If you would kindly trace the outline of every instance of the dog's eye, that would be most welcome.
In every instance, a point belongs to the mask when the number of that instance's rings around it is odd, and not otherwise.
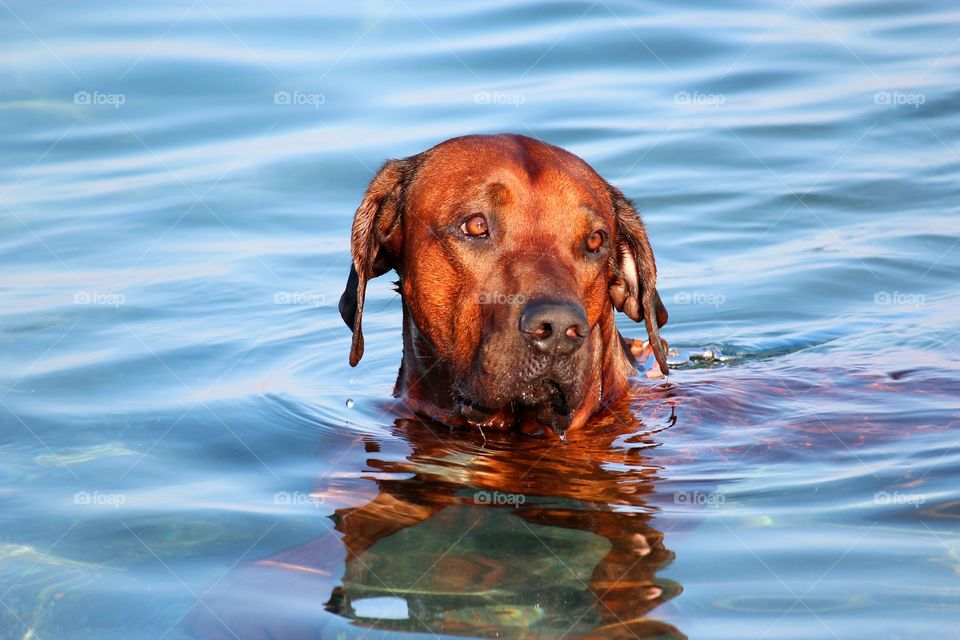
[[[488,235],[488,227],[486,219],[481,215],[474,215],[463,223],[460,228],[464,234],[475,237],[482,237]]]
[[[603,244],[604,240],[603,232],[599,231],[593,231],[588,237],[586,241],[586,247],[588,251],[595,253],[599,251]]]

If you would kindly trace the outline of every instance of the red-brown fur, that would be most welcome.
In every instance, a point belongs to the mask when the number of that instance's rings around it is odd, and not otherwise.
[[[636,366],[630,347],[617,330],[613,313],[619,309],[638,322],[645,321],[652,349],[662,371],[666,374],[665,344],[657,333],[668,317],[656,291],[656,266],[644,226],[630,202],[580,158],[558,147],[519,135],[457,137],[407,159],[387,161],[374,178],[356,213],[352,236],[353,269],[341,302],[341,313],[355,334],[350,360],[355,366],[364,352],[361,322],[366,281],[393,269],[398,273],[403,304],[403,360],[395,391],[413,410],[448,424],[508,428],[533,420],[538,407],[545,406],[548,383],[561,391],[565,428],[581,428],[593,414],[625,391]],[[589,328],[583,346],[575,354],[543,364],[545,356],[530,353],[519,334],[517,318],[526,299],[556,300],[582,308]],[[481,242],[458,232],[463,217],[483,213],[491,224],[490,237]],[[599,253],[584,251],[584,239],[593,231],[603,232],[605,240]],[[550,375],[529,373],[549,366]]]

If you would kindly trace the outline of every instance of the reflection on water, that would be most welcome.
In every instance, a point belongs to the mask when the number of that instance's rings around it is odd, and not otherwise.
[[[414,419],[398,419],[392,434],[407,443],[412,451],[404,457],[391,456],[375,436],[362,437],[366,468],[344,486],[341,479],[330,478],[310,499],[335,506],[328,531],[304,544],[249,563],[233,571],[206,600],[207,607],[197,610],[191,623],[200,635],[237,633],[241,638],[314,637],[319,628],[338,628],[334,622],[322,623],[324,609],[369,630],[426,632],[434,635],[547,638],[555,637],[666,638],[684,637],[673,625],[647,614],[682,591],[677,583],[656,575],[674,558],[653,522],[655,511],[646,504],[657,480],[657,471],[642,454],[650,434],[631,412],[621,409],[602,418],[592,433],[575,435],[568,442],[494,434],[489,438]],[[272,598],[283,599],[284,614],[271,623],[269,612],[277,603]],[[356,479],[367,480],[366,494],[357,505]],[[290,620],[291,606],[304,616]],[[318,594],[329,595],[321,610]]]

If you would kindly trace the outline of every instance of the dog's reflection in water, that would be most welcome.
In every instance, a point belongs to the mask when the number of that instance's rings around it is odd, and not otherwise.
[[[365,437],[368,470],[342,483],[335,479],[317,493],[329,504],[342,504],[345,492],[355,495],[357,481],[376,491],[364,504],[335,509],[329,529],[308,543],[238,567],[195,606],[188,618],[191,631],[202,637],[277,638],[361,638],[396,637],[399,632],[452,636],[551,638],[684,638],[676,628],[647,614],[680,592],[680,586],[656,575],[674,556],[663,544],[663,535],[652,527],[645,499],[653,490],[653,473],[636,450],[610,444],[625,430],[610,417],[606,423],[563,444],[534,437],[503,436],[494,441],[413,420],[398,420],[397,431],[413,450],[400,456],[380,450],[378,441]]]

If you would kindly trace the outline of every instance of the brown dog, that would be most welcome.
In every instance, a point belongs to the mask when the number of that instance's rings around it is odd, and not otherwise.
[[[474,136],[454,138],[409,158],[387,161],[374,177],[356,213],[352,233],[353,264],[340,304],[341,316],[354,333],[349,362],[355,367],[363,354],[362,315],[367,281],[394,269],[403,303],[403,358],[395,391],[414,411],[450,425],[508,428],[535,423],[549,426],[562,437],[566,429],[582,426],[590,416],[626,390],[629,378],[637,373],[631,343],[621,337],[615,325],[614,308],[645,325],[660,371],[667,373],[666,346],[657,333],[669,317],[656,289],[656,266],[645,228],[632,204],[579,157],[544,142],[518,135]]]

